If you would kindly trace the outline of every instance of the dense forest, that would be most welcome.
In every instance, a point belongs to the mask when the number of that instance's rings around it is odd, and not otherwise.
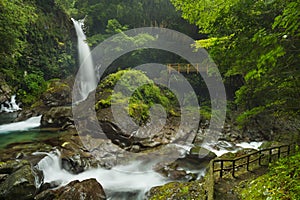
[[[4,0],[1,3],[1,55],[0,63],[1,77],[17,92],[19,100],[28,105],[33,103],[37,97],[46,87],[46,81],[55,78],[64,78],[76,72],[77,65],[76,36],[70,20],[71,17],[78,19],[85,18],[85,31],[88,37],[88,41],[91,46],[95,45],[112,35],[119,32],[137,27],[153,26],[169,28],[182,32],[197,40],[196,46],[206,48],[222,73],[227,90],[227,95],[230,102],[230,109],[238,111],[237,122],[242,125],[252,119],[267,116],[274,120],[299,116],[299,19],[299,1],[253,1],[249,0],[237,1],[216,1],[212,2],[204,1],[173,0],[145,1],[140,0],[128,1],[87,1],[83,0],[65,1],[54,0],[50,1],[16,0],[12,1]],[[146,52],[135,52],[134,61],[129,58],[120,59],[116,66],[123,68],[131,67],[139,63],[146,63],[151,60],[166,63],[176,57],[165,52],[143,50]],[[197,26],[189,25],[188,22]]]

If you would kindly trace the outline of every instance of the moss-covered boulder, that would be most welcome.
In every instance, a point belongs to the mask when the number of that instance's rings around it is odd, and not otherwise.
[[[31,168],[30,164],[26,164],[19,169],[8,176],[7,179],[0,184],[0,199],[13,200],[17,199],[22,200],[33,199],[34,196],[36,192],[35,179],[33,172]]]
[[[162,186],[153,187],[148,193],[147,197],[148,196],[149,200],[161,200],[170,199],[183,200],[202,199],[206,199],[206,193],[204,187],[204,183],[200,181],[192,181],[190,182],[171,182],[166,184]]]
[[[49,84],[47,89],[42,95],[41,99],[46,106],[50,107],[61,106],[70,105],[72,101],[72,97],[71,95],[72,89],[68,83],[59,79],[53,79],[49,81]]]

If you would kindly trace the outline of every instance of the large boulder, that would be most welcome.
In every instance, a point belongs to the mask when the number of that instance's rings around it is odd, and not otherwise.
[[[54,80],[50,80],[50,83],[47,90],[44,92],[41,98],[44,104],[45,105],[49,107],[63,106],[70,105],[72,101],[71,91],[72,91],[71,87],[64,81],[62,81],[58,79],[52,79]]]
[[[0,199],[13,200],[17,199],[22,200],[33,199],[34,196],[37,190],[36,186],[35,185],[35,178],[32,170],[30,164],[26,164],[19,169],[8,176],[0,185]]]
[[[73,127],[74,124],[72,114],[72,108],[69,106],[62,106],[60,107],[54,107],[52,108],[43,115],[41,121],[41,127],[48,127],[55,128],[59,128],[64,130]]]
[[[55,190],[46,190],[42,192],[35,197],[36,200],[58,200],[62,199],[67,200],[104,200],[106,199],[106,195],[102,187],[96,180],[97,179],[88,179],[81,182],[77,180],[72,182],[67,185]]]

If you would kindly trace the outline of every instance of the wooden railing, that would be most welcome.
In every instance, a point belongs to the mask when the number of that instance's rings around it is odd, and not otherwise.
[[[171,64],[167,64],[168,72],[170,73],[174,72],[190,74],[188,73],[199,73],[203,71],[206,72],[208,71],[208,66],[204,67],[203,66],[201,67],[199,63],[190,64],[180,63],[175,63]]]
[[[215,172],[219,172],[220,179],[224,176],[224,172],[229,171],[231,171],[232,177],[236,177],[236,171],[237,171],[243,167],[245,167],[247,171],[250,171],[250,164],[255,164],[259,166],[267,165],[273,161],[279,159],[280,157],[287,156],[293,153],[295,153],[295,149],[296,145],[294,142],[293,144],[277,146],[275,147],[264,149],[233,159],[217,159],[212,161],[212,165],[211,170],[213,171],[213,175]]]

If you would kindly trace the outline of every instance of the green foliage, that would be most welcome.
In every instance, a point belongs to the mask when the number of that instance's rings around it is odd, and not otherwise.
[[[246,200],[250,200],[254,199],[259,200],[266,200],[264,199],[270,200],[289,199],[294,200],[299,199],[300,193],[300,185],[299,187],[300,181],[300,153],[299,151],[295,154],[296,155],[281,159],[270,167],[270,171],[266,174],[250,182],[248,186],[241,191],[241,198]]]
[[[41,95],[47,88],[47,84],[43,77],[44,76],[42,76],[38,74],[29,74],[24,76],[24,81],[22,86],[21,89],[18,90],[18,96],[25,105],[29,105],[33,104],[36,100],[38,100]]]
[[[219,69],[225,78],[225,84],[229,84],[226,88],[234,88],[235,94],[235,102],[241,115],[237,119],[240,125],[244,125],[251,120],[261,114],[272,117],[299,116],[300,107],[298,101],[300,93],[299,87],[300,85],[299,55],[300,35],[299,28],[300,22],[299,18],[300,0],[255,1],[249,0],[210,1],[202,0],[198,1],[188,0],[172,0],[172,2],[178,10],[182,10],[182,17],[199,26],[201,32],[209,33],[209,38],[196,43],[196,47],[202,46],[208,49],[211,56],[219,67]]]
[[[22,56],[24,50],[27,46],[25,36],[28,31],[27,28],[32,23],[34,23],[38,16],[35,13],[35,7],[28,3],[24,4],[22,0],[0,0],[0,36],[1,40],[0,51],[0,66],[7,68],[16,64],[18,58]]]
[[[115,73],[111,74],[107,77],[99,84],[98,89],[100,98],[95,106],[96,110],[108,107],[112,104],[128,103],[128,107],[123,108],[128,111],[129,115],[132,116],[137,123],[142,124],[148,120],[149,116],[149,109],[155,104],[159,104],[163,106],[166,111],[170,114],[174,114],[176,111],[175,107],[178,105],[176,100],[174,94],[165,88],[161,88],[155,85],[145,74],[140,71],[134,70],[122,70]],[[115,90],[116,83],[123,91],[116,92]]]

